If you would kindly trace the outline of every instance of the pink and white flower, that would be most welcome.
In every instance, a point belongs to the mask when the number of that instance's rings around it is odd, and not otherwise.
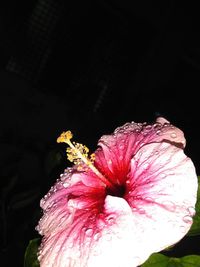
[[[88,159],[80,161],[71,168],[67,168],[47,194],[41,201],[41,207],[43,211],[43,215],[38,224],[37,229],[43,237],[38,256],[41,267],[130,267],[141,265],[152,253],[160,251],[180,241],[187,233],[192,225],[197,195],[197,176],[193,162],[184,153],[184,148],[186,143],[183,132],[163,118],[158,118],[154,124],[130,122],[116,129],[113,134],[102,136],[98,143],[98,149],[94,152],[95,157],[94,162]]]

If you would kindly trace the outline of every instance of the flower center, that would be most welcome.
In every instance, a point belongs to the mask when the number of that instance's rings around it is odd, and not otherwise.
[[[126,186],[124,185],[115,185],[115,190],[110,189],[112,188],[107,187],[106,190],[106,195],[116,196],[117,197],[124,198],[124,196],[126,192]]]
[[[69,145],[70,146],[66,149],[67,155],[68,160],[72,162],[77,165],[84,163],[92,170],[101,181],[105,187],[110,188],[108,189],[116,193],[116,187],[104,176],[102,174],[94,165],[93,163],[95,159],[95,155],[93,154],[90,155],[90,157],[88,157],[89,150],[86,146],[79,143],[69,141],[72,139],[73,135],[71,132],[72,131],[65,131],[67,132],[63,132],[57,139],[57,142],[60,143],[65,143]]]

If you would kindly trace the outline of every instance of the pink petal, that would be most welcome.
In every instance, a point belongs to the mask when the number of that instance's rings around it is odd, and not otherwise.
[[[86,267],[128,267],[132,266],[136,267],[142,260],[137,256],[142,249],[143,245],[137,243],[140,233],[135,231],[134,218],[131,208],[124,199],[110,196],[107,196],[104,203],[103,208],[101,213],[96,213],[91,210],[77,209],[76,203],[74,203],[75,212],[70,227],[54,232],[43,239],[39,254],[40,266],[43,267],[68,267],[72,266],[77,267],[81,266]],[[51,220],[55,222],[55,228],[58,230],[59,226],[56,216]],[[144,252],[146,259],[149,255]],[[73,205],[73,199],[70,205]],[[41,223],[39,227],[43,227]]]
[[[106,135],[102,136],[98,143],[99,147],[95,154],[95,163],[97,167],[112,183],[116,184],[123,184],[126,180],[127,174],[129,170],[130,166],[130,162],[131,158],[135,155],[140,148],[145,145],[154,142],[159,142],[166,141],[181,147],[185,147],[185,140],[183,132],[179,129],[172,125],[166,120],[163,118],[159,117],[156,123],[152,124],[142,123],[127,123],[121,127],[117,128],[112,135]]]
[[[125,198],[131,207],[134,215],[135,231],[140,232],[139,242],[143,244],[143,249],[150,254],[163,250],[163,249],[176,243],[184,237],[192,225],[197,195],[197,187],[198,189],[197,177],[193,163],[183,152],[183,150],[168,143],[163,142],[161,143],[152,143],[142,147],[131,160],[131,171],[129,175],[129,188]],[[139,258],[143,258],[140,253]]]
[[[41,235],[50,235],[65,229],[73,223],[74,218],[76,210],[79,210],[93,207],[97,208],[101,204],[105,197],[105,187],[90,187],[85,185],[82,181],[82,178],[85,182],[86,173],[72,172],[67,170],[62,176],[50,190],[46,196],[41,200],[40,204],[43,209],[43,215],[39,222],[37,229]],[[88,177],[89,180],[93,178]]]

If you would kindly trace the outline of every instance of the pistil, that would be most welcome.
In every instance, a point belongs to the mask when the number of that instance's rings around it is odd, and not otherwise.
[[[77,165],[84,163],[95,173],[104,185],[106,187],[107,185],[110,189],[115,191],[116,189],[112,183],[106,178],[105,178],[99,170],[95,167],[93,163],[95,159],[95,155],[93,154],[90,155],[90,158],[88,158],[89,149],[86,146],[79,143],[69,141],[72,139],[73,135],[71,132],[72,131],[65,131],[67,132],[63,132],[57,139],[57,142],[60,143],[65,143],[69,145],[70,146],[66,149],[67,155],[68,160],[72,162]]]

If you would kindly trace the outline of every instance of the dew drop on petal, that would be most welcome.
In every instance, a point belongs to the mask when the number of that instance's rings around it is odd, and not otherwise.
[[[101,236],[100,232],[96,232],[98,233],[95,233],[94,238],[94,240],[99,240],[99,239]]]
[[[166,177],[166,174],[164,173],[162,173],[158,176],[163,179],[164,178]]]
[[[60,174],[60,178],[62,182],[65,178],[64,174]]]
[[[115,220],[115,216],[113,215],[114,214],[110,215],[106,218],[108,223],[108,224],[112,224]]]
[[[152,125],[148,125],[144,128],[148,131],[152,129]]]
[[[121,154],[119,157],[120,162],[121,161],[123,160],[123,156]]]
[[[85,232],[86,236],[91,237],[93,233],[93,230],[90,228],[86,229]]]
[[[41,231],[39,226],[38,224],[35,228],[35,230],[39,232],[40,234]]]
[[[112,165],[112,160],[108,160],[108,164],[111,165]]]
[[[72,248],[74,245],[72,241],[70,241],[67,246],[68,248]]]
[[[145,214],[145,210],[143,208],[140,208],[136,210],[141,214]]]
[[[40,205],[43,206],[44,205],[46,201],[45,201],[43,197],[40,202]]]
[[[191,216],[187,215],[183,217],[183,221],[186,223],[192,223],[193,220]]]
[[[124,144],[120,144],[119,147],[119,149],[123,150],[124,148]]]
[[[143,166],[144,169],[148,169],[149,165],[149,163],[144,163]]]
[[[192,206],[188,208],[188,211],[190,216],[194,216],[196,212],[194,206],[193,208]]]
[[[144,199],[145,201],[150,203],[155,201],[150,197],[145,197]]]
[[[47,266],[49,266],[50,262],[48,259],[46,259],[45,264]]]
[[[174,131],[173,134],[172,132],[170,136],[173,138],[176,138],[177,136],[177,135]]]
[[[169,211],[174,212],[176,209],[176,205],[171,201],[166,201],[168,200],[164,201],[163,200],[162,204],[166,210],[167,209]]]
[[[68,184],[70,183],[66,182],[64,184],[63,182],[63,187],[66,188],[70,185]]]
[[[56,190],[62,189],[63,187],[63,183],[59,181],[57,181],[56,188]]]
[[[99,219],[97,223],[97,225],[99,229],[103,229],[105,225],[105,224],[104,220],[100,219]]]

